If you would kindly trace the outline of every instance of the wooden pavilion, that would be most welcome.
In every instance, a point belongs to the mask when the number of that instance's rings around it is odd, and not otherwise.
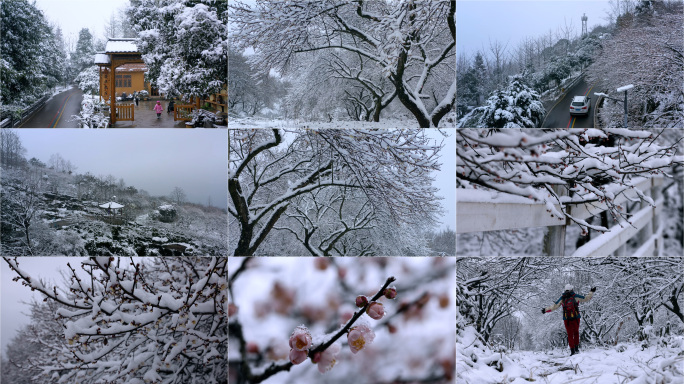
[[[102,86],[100,93],[105,99],[110,98],[110,120],[112,125],[119,121],[134,121],[134,105],[116,105],[116,68],[120,67],[126,64],[144,64],[140,53],[136,44],[137,39],[125,38],[110,38],[107,42],[105,48],[105,52],[96,54],[95,57],[95,64],[98,65],[100,72],[100,82]]]

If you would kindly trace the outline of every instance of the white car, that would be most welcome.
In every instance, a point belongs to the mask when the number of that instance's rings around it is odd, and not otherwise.
[[[591,98],[584,96],[574,96],[572,102],[571,102],[569,111],[571,115],[586,115],[589,113]]]

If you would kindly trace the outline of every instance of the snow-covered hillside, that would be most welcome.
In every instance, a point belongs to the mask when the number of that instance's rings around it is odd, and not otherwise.
[[[43,168],[19,169],[4,167],[2,177],[2,255],[39,255],[43,256],[74,255],[225,255],[227,251],[227,219],[225,211],[193,204],[182,204],[173,206],[173,215],[164,215],[167,198],[157,198],[138,192],[133,186],[122,190],[109,190],[108,196],[117,194],[118,206],[123,204],[125,212],[107,212],[102,206],[99,190],[89,188],[90,179],[81,175],[70,175]]]

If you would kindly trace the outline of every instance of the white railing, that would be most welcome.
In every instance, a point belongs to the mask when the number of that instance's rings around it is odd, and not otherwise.
[[[545,204],[521,197],[487,191],[458,189],[457,194],[457,214],[456,233],[464,233],[536,227],[549,227],[562,229],[572,223],[569,219],[552,217]],[[633,185],[647,196],[660,196],[655,202],[655,208],[643,202],[635,212],[630,212],[632,225],[614,226],[608,231],[594,238],[576,250],[572,256],[605,256],[613,254],[625,257],[626,249],[625,245],[628,240],[638,235],[641,245],[631,256],[647,256],[659,255],[662,251],[662,230],[658,224],[658,216],[662,209],[664,201],[660,191],[663,180],[662,176],[637,180]],[[606,203],[565,204],[569,214],[576,218],[585,219],[599,214],[607,209]],[[638,195],[631,189],[613,199],[615,204],[638,200]],[[560,254],[553,256],[562,256],[565,243],[565,230],[553,231]],[[556,204],[556,208],[559,212],[562,208]],[[623,204],[625,211],[628,204]]]

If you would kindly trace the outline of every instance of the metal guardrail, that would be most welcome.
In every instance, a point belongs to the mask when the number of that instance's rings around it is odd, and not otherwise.
[[[35,103],[23,111],[20,116],[19,120],[15,120],[13,116],[4,120],[0,123],[0,127],[5,128],[12,128],[25,122],[27,118],[31,116],[35,111],[42,107],[51,96],[49,94],[44,96]]]

